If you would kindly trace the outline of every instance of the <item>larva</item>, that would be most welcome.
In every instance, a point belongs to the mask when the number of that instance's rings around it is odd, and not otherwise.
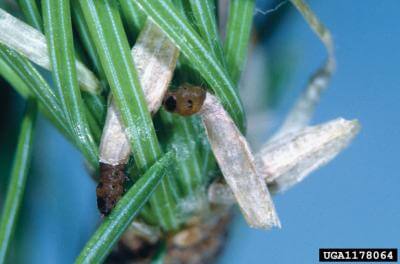
[[[206,97],[206,92],[203,88],[186,83],[179,87],[176,91],[170,91],[165,95],[163,103],[164,107],[167,111],[176,113],[183,116],[189,116],[194,114],[200,111]]]
[[[97,201],[97,205],[99,210],[103,215],[107,216],[115,206],[118,201],[124,193],[124,184],[127,178],[124,171],[125,169],[125,164],[113,165],[108,164],[100,162],[100,177],[99,182],[96,189]]]

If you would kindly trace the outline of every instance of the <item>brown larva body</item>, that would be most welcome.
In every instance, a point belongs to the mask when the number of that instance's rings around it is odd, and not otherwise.
[[[172,91],[167,93],[164,99],[164,107],[167,111],[176,113],[183,116],[189,116],[194,114],[200,111],[206,97],[206,91],[202,88],[198,86],[194,86],[186,83],[179,87],[176,91]]]
[[[97,201],[98,208],[100,212],[104,215],[108,215],[115,206],[118,201],[124,193],[124,185],[126,178],[126,176],[124,172],[125,168],[125,164],[115,165],[111,165],[103,163],[100,163],[100,177],[99,182],[96,189]]]

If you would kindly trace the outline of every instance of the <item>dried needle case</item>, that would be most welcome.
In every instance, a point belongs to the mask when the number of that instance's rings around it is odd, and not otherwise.
[[[267,143],[256,156],[256,163],[260,173],[271,186],[274,191],[283,191],[302,180],[313,171],[319,168],[331,160],[348,145],[358,132],[360,128],[358,121],[352,119],[352,121],[339,118],[320,125],[305,128],[294,134],[288,134],[270,143]]]
[[[158,27],[150,21],[147,22],[132,50],[132,54],[138,74],[150,112],[155,113],[160,106],[164,95],[167,89],[174,70],[179,52],[177,48],[175,47]],[[119,164],[126,163],[129,157],[130,151],[130,144],[121,118],[111,97],[108,108],[106,121],[102,136],[100,148],[100,161],[109,164]]]
[[[232,190],[243,214],[246,220],[251,227],[260,228],[270,228],[276,226],[280,227],[280,223],[267,187],[263,179],[258,174],[254,162],[253,156],[246,140],[242,135],[230,117],[216,97],[208,93],[200,113],[202,119],[214,154],[225,179],[229,186]]]

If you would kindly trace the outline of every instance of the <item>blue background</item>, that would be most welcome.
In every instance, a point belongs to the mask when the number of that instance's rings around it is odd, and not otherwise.
[[[362,125],[362,130],[351,146],[325,167],[315,172],[303,182],[287,192],[274,198],[282,224],[282,230],[261,231],[248,228],[242,217],[235,217],[234,227],[220,263],[314,263],[318,261],[318,247],[400,247],[400,241],[400,149],[400,125],[399,121],[400,99],[400,21],[398,13],[400,2],[395,0],[366,1],[329,0],[331,1],[308,1],[315,12],[331,31],[335,41],[338,66],[329,89],[325,92],[317,110],[313,123],[320,123],[339,116],[349,119],[358,118]],[[299,83],[306,83],[308,75],[320,65],[325,55],[323,47],[305,23],[300,15],[294,12],[281,30],[285,33],[275,43],[279,41],[284,45],[289,42],[302,52],[296,53],[296,61],[295,73],[289,85],[297,87],[292,90],[295,94],[300,91]]]
[[[400,2],[396,0],[370,1],[326,0],[309,2],[312,8],[330,29],[335,39],[338,66],[329,89],[325,92],[312,123],[319,123],[341,116],[349,119],[358,118],[362,125],[362,131],[349,148],[328,165],[314,173],[302,183],[285,193],[274,198],[282,224],[281,230],[264,231],[249,229],[238,212],[234,221],[225,251],[219,263],[316,263],[318,258],[318,247],[400,247],[400,191],[400,167],[400,127],[398,118],[400,99],[400,25],[399,14]],[[86,174],[81,155],[69,144],[44,120],[39,120],[33,170],[34,178],[30,177],[21,218],[24,224],[16,234],[16,244],[19,248],[10,253],[17,262],[32,263],[71,263],[95,229],[99,219],[94,198],[95,184]],[[290,46],[293,57],[293,73],[287,83],[288,91],[277,111],[278,116],[283,117],[314,69],[320,65],[325,55],[323,47],[294,8],[290,7],[290,15],[274,40],[275,45]]]

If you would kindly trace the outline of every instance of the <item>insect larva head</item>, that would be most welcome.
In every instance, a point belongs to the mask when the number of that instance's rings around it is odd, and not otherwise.
[[[106,198],[102,197],[97,197],[97,205],[99,210],[101,214],[105,216],[109,215],[114,206],[110,200]]]
[[[124,193],[124,184],[126,177],[124,172],[125,166],[124,164],[116,165],[105,164],[100,162],[100,177],[99,182],[96,189],[97,201],[98,208],[101,213],[106,216],[110,213]]]
[[[189,116],[199,112],[204,102],[206,95],[206,91],[202,88],[198,86],[194,86],[186,83],[182,85],[175,91],[167,93],[167,94],[164,100],[164,106],[167,111],[174,112],[183,116]]]

